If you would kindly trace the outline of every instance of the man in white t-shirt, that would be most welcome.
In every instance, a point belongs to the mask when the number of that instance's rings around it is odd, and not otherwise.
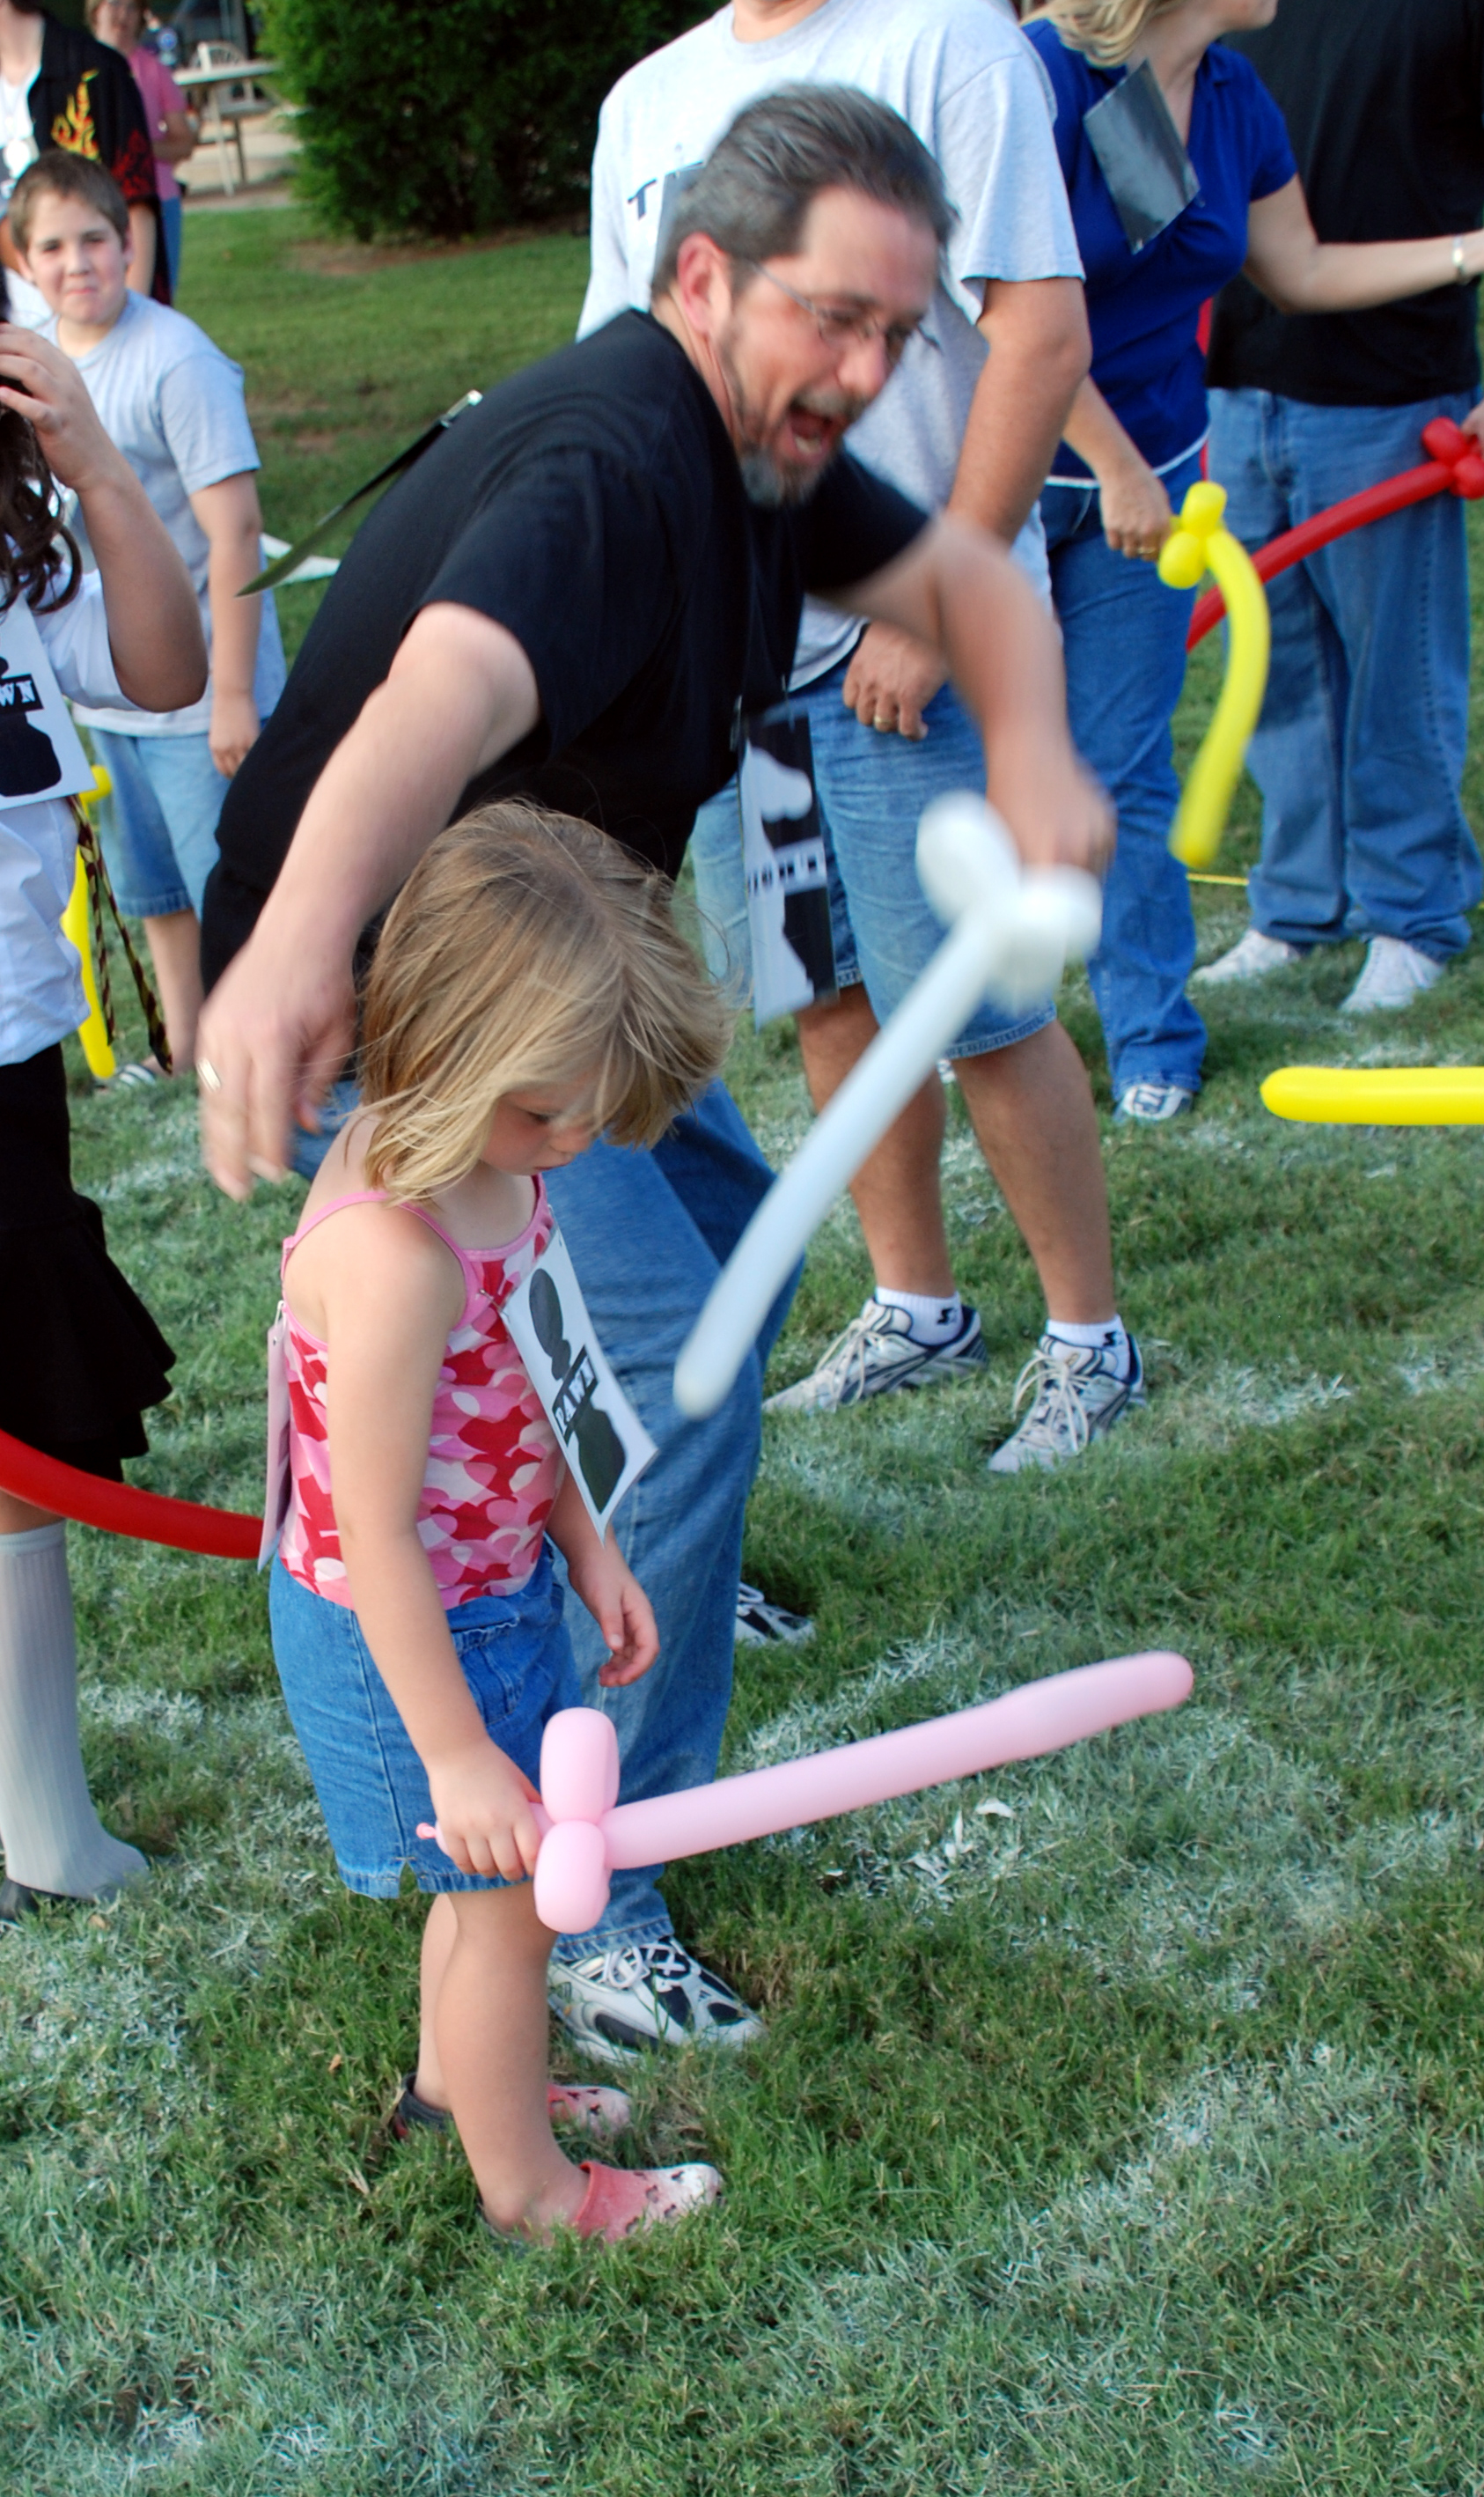
[[[237,592],[263,568],[256,454],[239,370],[188,317],[127,289],[130,244],[127,207],[107,171],[87,158],[48,150],[19,177],[9,207],[12,233],[51,313],[43,330],[76,363],[106,430],[138,476],[190,573],[211,659],[211,680],[199,703],[168,714],[78,707],[112,784],[100,831],[119,906],[144,921],[174,1066],[190,1066],[201,1001],[200,918],[205,883],[217,857],[216,827],[227,786],[283,688],[286,670],[272,598],[239,599]]]
[[[780,86],[807,81],[857,86],[899,111],[937,158],[959,215],[930,317],[889,387],[849,435],[852,452],[918,501],[972,520],[1005,539],[1044,594],[1047,575],[1036,499],[1089,352],[1078,253],[1039,66],[1006,8],[972,0],[739,0],[628,71],[604,103],[593,167],[592,269],[580,333],[647,300],[666,210],[742,105]],[[837,1089],[942,939],[915,874],[914,839],[921,809],[945,789],[985,786],[985,753],[936,657],[900,632],[806,606],[793,676],[794,706],[807,717],[827,861],[839,996],[799,1014],[801,1049],[816,1108]],[[1144,1397],[1140,1359],[1116,1312],[1105,1185],[1090,1087],[1077,1052],[1047,1000],[1013,1017],[984,1004],[949,1052],[979,1143],[1036,1263],[1050,1316],[1022,1386],[1032,1391],[1026,1421],[991,1462],[996,1472],[1073,1455]],[[982,1373],[985,1351],[978,1313],[960,1301],[949,1261],[938,1174],[945,1098],[934,1077],[859,1173],[852,1188],[877,1289],[808,1376],[771,1401],[788,1409],[831,1409],[874,1393]],[[750,960],[736,789],[701,809],[691,848],[714,969],[730,970]]]

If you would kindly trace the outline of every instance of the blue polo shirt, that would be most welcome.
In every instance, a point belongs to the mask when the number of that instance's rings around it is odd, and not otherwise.
[[[1131,250],[1104,176],[1083,128],[1084,115],[1123,79],[1123,68],[1104,71],[1062,43],[1052,22],[1038,19],[1024,29],[1050,76],[1056,98],[1056,139],[1084,266],[1092,349],[1091,376],[1144,458],[1156,469],[1171,466],[1202,444],[1208,426],[1203,360],[1196,333],[1201,306],[1241,269],[1246,256],[1248,204],[1283,188],[1297,171],[1282,117],[1248,60],[1220,44],[1210,46],[1197,71],[1186,151],[1201,188],[1171,224],[1136,254]],[[1064,442],[1057,453],[1050,483],[1086,481],[1091,472]]]

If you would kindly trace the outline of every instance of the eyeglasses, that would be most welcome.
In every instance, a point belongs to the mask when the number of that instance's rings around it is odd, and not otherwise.
[[[746,259],[741,265],[761,275],[812,318],[822,341],[830,347],[842,348],[849,344],[868,345],[880,339],[890,367],[899,364],[912,337],[922,334],[922,317],[907,323],[885,323],[868,314],[825,305],[804,295],[785,282],[763,263]]]

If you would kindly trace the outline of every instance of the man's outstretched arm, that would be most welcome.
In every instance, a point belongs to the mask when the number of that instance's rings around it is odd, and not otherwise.
[[[1082,282],[1074,277],[1055,276],[1029,282],[990,281],[979,328],[992,346],[971,403],[948,512],[1011,545],[1036,504],[1077,389],[1089,368],[1090,347]],[[931,653],[887,630],[871,629],[857,646],[842,695],[864,724],[913,738],[923,736],[922,711],[943,682]]]
[[[1060,644],[1057,626],[1011,557],[984,533],[945,515],[922,533],[894,563],[835,598],[839,606],[900,628],[934,651],[980,728],[986,744],[988,791],[1027,864],[1066,864],[1101,873],[1112,856],[1115,819],[1108,799],[1075,753],[1067,721]]]
[[[409,628],[389,674],[329,761],[309,797],[283,869],[252,935],[205,1002],[197,1042],[205,1160],[216,1183],[236,1198],[248,1194],[253,1175],[282,1176],[293,1117],[310,1117],[354,1044],[353,954],[361,930],[396,890],[452,814],[463,787],[533,730],[541,713],[536,680],[523,648],[505,628],[470,609],[444,603],[425,610]]]

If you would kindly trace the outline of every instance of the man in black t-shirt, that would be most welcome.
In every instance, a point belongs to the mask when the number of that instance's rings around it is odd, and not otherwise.
[[[1445,493],[1342,538],[1269,585],[1274,646],[1268,695],[1248,761],[1264,796],[1263,852],[1248,888],[1252,926],[1238,945],[1196,978],[1209,982],[1250,978],[1349,936],[1369,939],[1368,961],[1342,1010],[1405,1007],[1468,941],[1468,912],[1481,897],[1480,859],[1459,798],[1467,737],[1468,602],[1463,507]],[[1252,548],[1357,490],[1422,460],[1421,428],[1438,414],[1462,421],[1479,395],[1476,283],[1357,313],[1284,316],[1242,278],[1217,300],[1208,369],[1214,389],[1209,472],[1229,490],[1228,524]],[[1324,241],[1363,241],[1465,233],[1478,225],[1484,194],[1484,0],[1283,0],[1273,26],[1230,39],[1251,58],[1284,112],[1316,234]]]
[[[673,875],[697,805],[731,777],[738,718],[783,692],[806,588],[909,631],[941,651],[990,745],[989,790],[1027,857],[1097,867],[1112,841],[1109,811],[1071,750],[1054,628],[1010,560],[980,533],[925,516],[839,450],[844,431],[884,384],[929,302],[950,216],[933,160],[895,113],[853,90],[797,88],[744,111],[686,196],[672,266],[654,302],[505,384],[460,419],[381,502],[340,567],[277,708],[229,792],[204,926],[209,995],[199,1040],[207,1160],[232,1194],[282,1167],[291,1105],[310,1107],[348,1054],[353,1032],[352,956],[363,929],[442,826],[474,801],[517,790],[587,816]],[[599,1145],[548,1182],[600,1339],[661,1451],[619,1522],[628,1560],[655,1605],[662,1654],[645,1681],[603,1697],[617,1723],[625,1798],[690,1786],[713,1775],[729,1696],[742,1513],[759,1445],[763,1343],[710,1423],[681,1423],[669,1385],[680,1343],[771,1177],[719,1085],[651,1155]],[[555,2001],[589,2051],[616,2059],[658,2039],[744,2040],[759,2025],[676,1941],[653,1869],[617,1875],[602,1926],[553,1963]],[[581,1614],[571,1624],[584,1678],[604,1659]]]

